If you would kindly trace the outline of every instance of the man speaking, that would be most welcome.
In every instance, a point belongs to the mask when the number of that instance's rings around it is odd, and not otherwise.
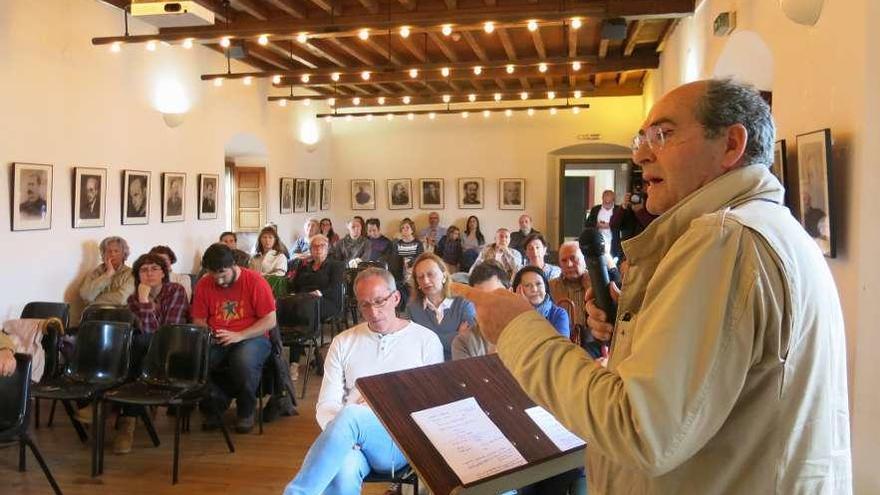
[[[623,243],[629,264],[613,325],[604,322],[604,314],[588,301],[589,323],[595,335],[613,335],[607,367],[601,366],[580,349],[559,336],[544,319],[513,294],[467,292],[476,305],[480,328],[489,341],[496,341],[499,356],[529,395],[587,441],[589,494],[762,494],[771,493],[850,494],[852,485],[844,325],[835,285],[822,254],[783,204],[783,187],[769,171],[775,132],[768,106],[753,89],[725,79],[695,82],[675,89],[657,102],[633,142],[633,158],[648,186],[648,211],[661,215],[638,236]]]

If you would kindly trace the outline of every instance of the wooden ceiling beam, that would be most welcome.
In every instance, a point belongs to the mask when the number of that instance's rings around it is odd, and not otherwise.
[[[306,18],[306,12],[302,8],[297,5],[291,0],[264,0],[290,16],[298,19],[302,19]]]
[[[315,45],[311,42],[301,43],[300,45],[313,54],[319,57],[323,58],[340,67],[347,67],[347,65],[331,54],[327,52],[323,49]]]
[[[457,0],[444,0],[448,10],[456,10],[458,7]]]
[[[267,47],[265,48],[258,46],[248,46],[248,55],[258,58],[279,68],[285,70],[290,70],[294,67],[290,59],[279,54],[273,51]]]
[[[568,30],[567,36],[568,42],[568,56],[573,58],[577,56],[577,51],[578,37],[579,29],[573,29],[569,24],[566,28],[567,32]]]
[[[415,0],[399,0],[400,3],[406,10],[411,11],[415,10],[417,5]]]
[[[639,20],[633,21],[634,25],[630,31],[628,36],[624,43],[624,51],[623,49],[624,56],[631,56],[636,46],[639,41],[639,36],[645,24],[645,23]]]
[[[605,38],[601,38],[598,51],[598,58],[602,59],[606,58],[610,42],[610,40]]]
[[[391,49],[389,45],[381,46],[372,36],[366,40],[361,41],[385,59],[383,62],[389,62],[394,65],[401,65],[403,62]]]
[[[351,44],[341,42],[338,38],[334,38],[326,40],[331,44],[338,49],[346,53],[356,59],[361,63],[368,66],[376,64],[375,60],[365,54],[359,50],[357,50],[351,46]]]
[[[249,58],[239,61],[258,70],[264,71],[265,74],[273,74],[278,71],[271,65],[259,59],[249,57]],[[206,44],[205,46],[210,49],[217,52],[226,57],[226,49],[218,45],[210,44]]]
[[[514,47],[512,43],[508,32],[506,28],[496,28],[496,31],[501,42],[506,55],[509,61],[517,61],[517,55]]]
[[[334,0],[309,0],[314,4],[329,14],[339,15],[342,13],[341,8],[341,2]]]
[[[664,48],[666,43],[677,25],[680,22],[679,19],[670,19],[667,24],[659,40],[656,50],[658,53],[662,52]]]
[[[315,69],[319,66],[319,62],[317,60],[311,59],[298,48],[294,49],[289,45],[286,49],[276,43],[270,41],[266,46],[266,48],[280,55],[282,55],[311,69]]]
[[[377,0],[359,0],[362,6],[371,14],[378,14],[379,10],[379,4]]]
[[[542,59],[546,59],[547,57],[543,39],[540,33],[540,27],[534,31],[531,32],[533,43],[539,58]]]
[[[263,6],[258,4],[253,0],[230,0],[230,5],[237,10],[245,12],[257,19],[261,21],[267,21],[270,16]]]
[[[466,42],[479,60],[482,62],[488,62],[489,59],[485,51],[479,44],[474,37],[472,32],[468,31],[465,31],[461,33]]]
[[[429,38],[441,51],[451,62],[458,62],[459,58],[457,54],[443,41],[437,33],[431,32],[428,34]]]
[[[621,71],[617,79],[617,84],[620,86],[624,85],[626,82],[630,73],[631,72],[625,71]]]
[[[421,63],[425,63],[427,61],[425,48],[420,49],[416,46],[412,36],[407,38],[401,38],[400,41],[403,46]]]

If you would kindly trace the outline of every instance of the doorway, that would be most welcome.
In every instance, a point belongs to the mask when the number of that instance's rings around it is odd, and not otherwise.
[[[622,160],[581,160],[571,159],[561,161],[560,193],[560,210],[559,221],[560,242],[577,240],[584,227],[584,223],[589,210],[595,205],[601,203],[602,192],[606,190],[615,191],[620,198],[629,184],[629,162]]]

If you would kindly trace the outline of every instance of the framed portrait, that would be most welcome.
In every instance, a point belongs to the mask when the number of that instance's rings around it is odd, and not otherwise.
[[[774,149],[773,162],[771,166],[771,171],[784,186],[785,182],[784,178],[787,165],[787,155],[786,140],[782,139],[775,142]]]
[[[151,172],[146,171],[124,170],[122,178],[122,185],[121,210],[122,214],[121,223],[124,225],[141,225],[149,223],[150,206]]]
[[[351,210],[376,210],[375,187],[374,180],[370,179],[353,179],[351,182]]]
[[[73,198],[73,228],[101,227],[105,226],[105,212],[107,177],[107,168],[75,167],[73,185],[74,189]]]
[[[294,212],[306,212],[307,194],[307,179],[295,179],[294,196]]]
[[[199,174],[198,201],[198,219],[203,220],[214,219],[218,218],[218,204],[219,174]]]
[[[480,209],[484,207],[484,182],[483,178],[466,177],[468,178],[458,178],[458,207],[461,209]]]
[[[419,204],[421,209],[445,209],[445,194],[444,179],[438,178],[424,178],[419,180],[419,185],[420,195]]]
[[[388,207],[390,210],[409,209],[413,209],[412,188],[412,179],[387,179],[387,186]]]
[[[310,179],[308,182],[308,188],[307,211],[310,212],[318,211],[320,204],[320,196],[321,192],[320,181],[319,179]]]
[[[836,256],[835,227],[833,223],[831,194],[833,177],[831,171],[831,129],[823,129],[797,136],[797,147],[800,202],[800,220],[806,231],[815,241],[825,256],[833,258]]]
[[[504,210],[525,210],[525,179],[519,178],[503,178],[499,180],[499,209]]]
[[[280,214],[291,214],[294,210],[294,178],[282,177],[280,181]]]
[[[42,230],[51,229],[53,165],[24,163],[16,162],[13,166],[13,175],[12,188],[11,227],[13,231]]]
[[[329,210],[331,205],[332,179],[323,179],[321,185],[322,192],[321,193],[321,203],[320,210]]]
[[[183,221],[185,217],[185,186],[186,174],[182,173],[163,173],[162,204],[162,222],[174,222]]]

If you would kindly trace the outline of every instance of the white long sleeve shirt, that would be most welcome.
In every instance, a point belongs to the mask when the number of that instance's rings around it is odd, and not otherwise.
[[[414,368],[444,362],[443,347],[436,333],[416,323],[410,323],[399,331],[386,335],[381,335],[369,330],[367,323],[362,323],[336,336],[330,346],[324,365],[324,376],[316,407],[316,418],[322,430],[335,417],[344,406],[358,403],[362,397],[355,386],[355,381],[361,377]]]

